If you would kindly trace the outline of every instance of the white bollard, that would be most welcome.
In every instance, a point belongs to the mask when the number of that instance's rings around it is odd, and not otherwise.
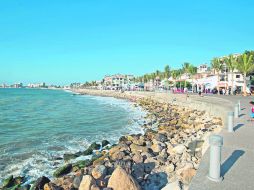
[[[223,144],[223,139],[221,136],[217,135],[212,135],[209,137],[210,149],[210,158],[209,173],[207,177],[211,180],[217,182],[221,182],[223,178],[221,175],[221,148]]]
[[[241,108],[241,103],[239,99],[238,102],[238,110],[240,114]]]
[[[228,112],[228,132],[233,132],[234,121],[233,116],[234,118],[234,112]]]
[[[234,117],[237,118],[239,117],[239,110],[238,112],[239,109],[238,104],[235,104],[234,111]]]

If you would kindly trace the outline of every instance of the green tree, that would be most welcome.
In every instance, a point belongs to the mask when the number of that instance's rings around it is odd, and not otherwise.
[[[254,71],[254,68],[253,55],[249,55],[245,53],[244,54],[238,57],[236,67],[239,71],[240,72],[243,74],[244,81],[244,85],[243,90],[244,95],[246,95],[246,79],[247,75]]]
[[[231,54],[232,55],[230,55],[224,59],[225,62],[228,68],[231,75],[231,85],[232,89],[231,90],[235,89],[234,88],[233,83],[234,85],[234,79],[233,77],[234,71],[236,67],[236,57]]]
[[[182,69],[185,75],[189,74],[189,68],[191,64],[187,62],[186,62],[182,65]],[[184,85],[184,89],[186,86],[186,80],[185,78]]]
[[[164,69],[164,78],[168,79],[170,76],[170,69],[169,65],[166,65]]]
[[[196,67],[192,65],[190,65],[188,69],[188,73],[190,74],[192,81],[192,86],[191,84],[192,88],[192,93],[193,91],[193,84],[194,76],[197,72],[197,67]]]
[[[222,67],[222,66],[221,62],[219,58],[213,58],[212,62],[211,60],[211,65],[215,72],[216,72],[217,76],[217,79],[219,83],[219,73]],[[217,82],[217,91],[219,95],[219,87]]]

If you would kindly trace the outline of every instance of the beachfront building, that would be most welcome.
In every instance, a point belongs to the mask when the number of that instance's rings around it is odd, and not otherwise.
[[[154,91],[155,89],[154,82],[152,79],[148,81],[149,82],[144,83],[144,90],[147,91]]]
[[[11,87],[16,88],[22,88],[23,87],[23,83],[16,83],[12,85],[11,86]]]
[[[116,75],[106,76],[104,77],[103,82],[103,89],[116,90],[125,89],[123,90],[128,90],[130,88],[133,83],[134,76],[132,75],[114,74]]]
[[[210,66],[209,68],[208,64],[202,64],[198,66],[197,69],[197,73],[200,74],[206,73],[210,72]]]
[[[44,83],[46,82],[41,82],[43,83],[31,83],[26,86],[29,88],[47,88],[46,84]]]

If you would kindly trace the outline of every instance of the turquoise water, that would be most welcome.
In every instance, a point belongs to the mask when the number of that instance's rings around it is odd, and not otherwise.
[[[0,179],[2,179],[7,175],[12,174],[16,176],[21,175],[26,175],[32,180],[43,175],[51,177],[54,169],[63,163],[63,160],[57,158],[64,156],[63,153],[70,152],[75,152],[86,149],[91,142],[107,139],[113,143],[117,141],[120,136],[129,133],[138,133],[142,132],[140,126],[144,113],[140,108],[136,108],[130,103],[126,101],[107,97],[100,97],[72,95],[72,93],[59,90],[23,89],[0,89]]]

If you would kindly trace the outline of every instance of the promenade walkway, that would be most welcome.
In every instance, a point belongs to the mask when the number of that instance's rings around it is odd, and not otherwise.
[[[224,140],[224,144],[222,150],[222,169],[221,173],[224,178],[222,182],[218,183],[211,181],[206,177],[208,173],[209,161],[209,149],[205,154],[202,160],[196,176],[193,179],[190,186],[190,190],[254,190],[254,122],[246,121],[249,119],[250,111],[250,107],[249,102],[254,99],[253,97],[227,96],[219,96],[220,102],[223,103],[223,99],[230,101],[234,104],[240,99],[241,101],[241,108],[242,108],[239,119],[235,119],[235,125],[233,133],[229,133],[225,127],[220,134]],[[204,97],[204,100],[213,102],[215,97]]]

